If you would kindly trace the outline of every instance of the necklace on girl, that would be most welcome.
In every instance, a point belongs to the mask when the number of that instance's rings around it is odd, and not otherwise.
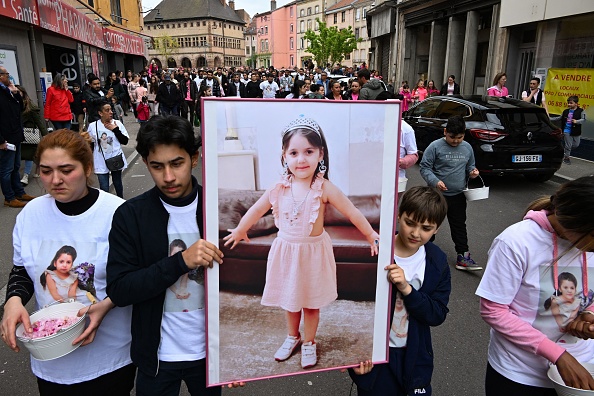
[[[291,213],[293,217],[296,217],[300,212],[311,190],[311,187],[308,191],[304,198],[298,204],[295,199],[292,187],[292,179],[290,185],[290,186],[292,201],[292,211]]]

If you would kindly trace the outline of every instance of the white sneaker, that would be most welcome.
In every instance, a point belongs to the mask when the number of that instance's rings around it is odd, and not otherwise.
[[[29,180],[28,182],[29,175],[25,173],[20,181],[22,185],[28,185]]]
[[[314,344],[310,341],[302,344],[301,349],[301,364],[303,369],[311,368],[317,364],[317,353],[316,348],[317,344]]]
[[[275,353],[274,357],[276,361],[283,361],[289,358],[292,354],[299,344],[301,340],[300,336],[287,336],[287,337],[281,347]]]

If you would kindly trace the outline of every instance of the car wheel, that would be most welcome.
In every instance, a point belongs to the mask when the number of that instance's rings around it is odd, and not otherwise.
[[[539,183],[544,182],[550,179],[554,174],[554,172],[548,172],[548,173],[528,174],[524,174],[524,177],[528,180],[532,182],[536,182]]]

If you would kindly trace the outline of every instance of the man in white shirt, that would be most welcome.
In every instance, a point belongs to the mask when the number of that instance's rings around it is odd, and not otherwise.
[[[263,98],[269,98],[273,99],[276,98],[276,95],[279,90],[279,88],[278,84],[274,81],[274,76],[270,72],[267,76],[267,81],[262,82],[260,85],[260,89],[262,90],[263,94]]]
[[[204,78],[204,71],[199,69],[198,74],[194,80],[198,89],[200,89],[200,84],[201,86],[202,81]]]

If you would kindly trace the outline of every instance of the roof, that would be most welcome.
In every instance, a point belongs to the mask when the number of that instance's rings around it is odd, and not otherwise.
[[[452,100],[467,104],[482,110],[497,109],[529,109],[540,108],[531,103],[519,99],[504,97],[497,97],[485,95],[454,95],[452,96],[437,96],[426,99],[427,100]]]
[[[326,14],[333,12],[331,11],[336,11],[342,8],[347,8],[357,2],[357,0],[342,0],[325,10]]]
[[[148,14],[144,18],[144,23],[156,22],[157,9],[164,21],[189,19],[208,18],[224,20],[237,23],[244,25],[246,23],[227,5],[223,5],[221,0],[163,0]]]

